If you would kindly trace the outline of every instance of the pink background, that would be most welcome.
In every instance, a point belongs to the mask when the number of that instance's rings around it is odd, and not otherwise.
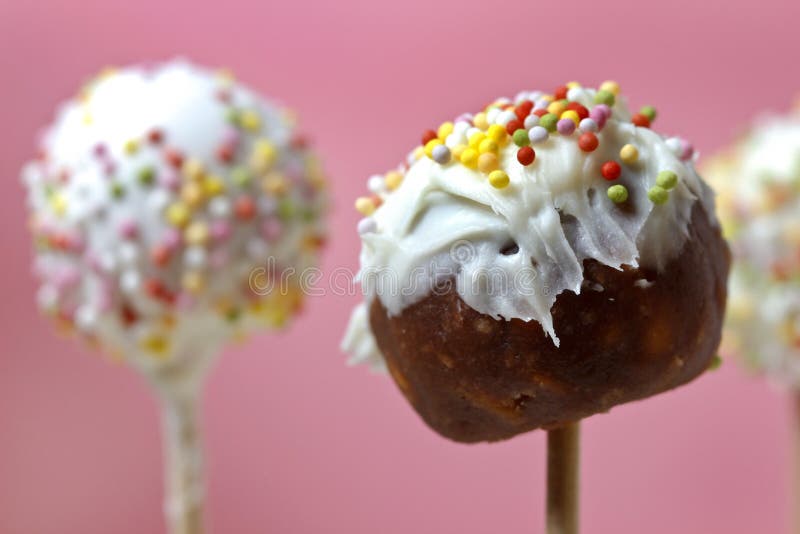
[[[397,163],[425,129],[499,95],[510,95],[520,88],[550,88],[574,78],[591,84],[615,77],[636,106],[653,103],[661,112],[657,128],[692,138],[703,153],[717,149],[762,107],[787,108],[800,83],[796,66],[798,1],[667,1],[654,5],[634,0],[603,1],[575,10],[574,3],[517,1],[478,2],[414,0],[386,3],[352,0],[248,3],[235,0],[200,5],[198,1],[0,0],[0,170],[9,190],[0,199],[0,245],[4,255],[0,291],[0,534],[149,533],[161,531],[161,460],[156,407],[142,381],[128,369],[113,366],[56,336],[34,309],[29,247],[18,169],[33,150],[35,131],[51,118],[54,106],[101,66],[183,55],[210,66],[229,66],[245,81],[294,107],[325,158],[337,200],[325,268],[356,267],[357,243],[352,199],[364,190],[366,176]],[[388,379],[346,367],[337,346],[354,297],[330,297],[310,302],[306,315],[284,334],[263,336],[228,350],[209,383],[205,404],[211,526],[216,533],[430,533],[542,532],[544,433],[534,433],[492,446],[462,446],[441,439],[423,425]],[[787,531],[789,508],[789,407],[785,396],[728,364],[691,386],[593,418],[584,424],[582,519],[585,533],[742,533]]]

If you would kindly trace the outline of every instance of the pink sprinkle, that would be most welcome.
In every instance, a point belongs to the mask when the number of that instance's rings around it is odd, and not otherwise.
[[[131,220],[126,220],[121,223],[119,228],[119,232],[121,237],[127,239],[135,239],[138,235],[138,227],[135,221]]]
[[[692,144],[682,138],[680,141],[681,150],[680,159],[685,161],[691,159],[694,153],[694,149]]]
[[[240,132],[236,129],[231,127],[227,127],[222,133],[221,144],[228,147],[235,148],[238,144],[240,142],[241,136]]]
[[[221,241],[225,240],[229,237],[231,232],[231,228],[228,222],[224,220],[216,220],[211,223],[210,234],[213,239],[217,241]]]
[[[165,188],[173,191],[177,191],[180,185],[180,179],[178,175],[174,169],[169,168],[161,171],[158,177],[158,182],[161,186]]]
[[[268,241],[272,241],[280,237],[283,228],[281,223],[278,219],[272,218],[268,218],[262,222],[261,227],[261,233],[263,238]]]
[[[172,251],[180,245],[181,241],[181,234],[176,229],[170,228],[165,231],[161,241],[163,246]]]
[[[95,156],[99,158],[103,158],[107,153],[107,146],[102,143],[97,143],[94,147],[93,152]]]
[[[566,118],[558,121],[557,124],[557,129],[560,134],[565,135],[570,135],[574,132],[575,128],[575,122],[570,119]]]
[[[188,310],[192,308],[195,304],[195,300],[190,293],[183,291],[178,293],[176,298],[175,305],[178,310]]]

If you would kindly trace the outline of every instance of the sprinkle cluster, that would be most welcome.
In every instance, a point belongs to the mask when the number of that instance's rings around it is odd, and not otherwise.
[[[537,165],[537,147],[546,147],[554,136],[574,140],[582,153],[588,154],[597,150],[604,141],[603,132],[608,120],[627,121],[639,128],[649,128],[658,114],[653,106],[644,106],[628,120],[615,114],[615,106],[620,96],[620,88],[616,82],[606,81],[595,90],[586,90],[576,82],[571,82],[548,94],[541,92],[522,92],[513,100],[500,98],[475,114],[464,114],[422,134],[421,143],[409,157],[409,165],[423,158],[429,158],[441,166],[461,165],[485,177],[489,186],[499,190],[510,189],[509,168],[503,166],[502,153],[509,145],[515,152],[515,164],[528,168]],[[625,144],[619,151],[618,158],[602,163],[598,178],[612,183],[607,185],[607,197],[616,204],[625,204],[629,194],[626,186],[615,182],[623,175],[625,167],[633,168],[639,163],[639,148],[633,144]],[[406,167],[391,172],[383,177],[371,177],[367,185],[372,194],[358,198],[354,207],[363,215],[369,217],[381,204],[385,196],[401,184]],[[664,204],[669,198],[669,193],[678,183],[678,176],[669,169],[659,173],[646,195],[653,204]],[[684,162],[691,159],[694,151],[691,145],[677,137],[666,141]],[[363,221],[358,228],[363,233],[373,225]],[[591,102],[586,101],[591,94]]]
[[[32,211],[30,225],[37,249],[36,271],[41,281],[39,305],[69,331],[76,331],[114,353],[133,343],[142,351],[163,358],[177,350],[175,332],[213,336],[191,321],[212,318],[224,337],[237,337],[252,326],[280,326],[300,307],[302,295],[296,282],[278,291],[258,291],[279,268],[312,266],[325,237],[322,218],[326,205],[322,170],[303,137],[296,135],[289,115],[267,104],[225,75],[216,75],[179,62],[144,71],[133,69],[104,73],[83,89],[78,98],[67,106],[46,137],[38,157],[25,171]],[[179,79],[190,93],[180,105],[190,107],[187,116],[165,115],[145,129],[125,127],[127,119],[100,105],[103,115],[94,111],[96,100],[111,99],[116,110],[131,105],[156,106],[160,89],[169,89]],[[124,87],[143,78],[156,90],[142,101]],[[113,125],[122,136],[107,137],[95,124]],[[264,273],[254,287],[253,272]],[[204,127],[199,130],[188,122],[195,120]],[[86,141],[69,145],[69,138]]]

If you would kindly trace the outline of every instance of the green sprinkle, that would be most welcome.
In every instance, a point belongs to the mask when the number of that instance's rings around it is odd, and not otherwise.
[[[539,125],[546,129],[548,132],[552,132],[556,131],[557,124],[558,120],[558,116],[552,113],[548,113],[541,117],[539,121]]]
[[[530,140],[527,131],[521,128],[516,130],[513,134],[512,138],[515,144],[520,147],[526,146],[530,144]]]
[[[241,314],[239,310],[235,308],[232,308],[226,312],[225,315],[226,319],[230,322],[234,322],[240,318]]]
[[[285,220],[290,219],[294,217],[297,211],[296,207],[292,201],[285,199],[279,202],[277,209],[278,214],[280,218]]]
[[[236,108],[230,106],[225,113],[225,117],[226,121],[235,126],[239,126],[241,114]]]
[[[659,173],[656,181],[657,185],[666,190],[671,190],[676,186],[678,179],[677,174],[671,171],[667,170]]]
[[[111,185],[111,194],[114,199],[122,199],[125,195],[125,188],[121,183],[117,182],[113,182]]]
[[[614,94],[609,91],[603,90],[599,90],[596,94],[594,98],[595,103],[600,104],[604,104],[610,107],[614,106],[615,102],[615,98]]]
[[[155,168],[148,166],[140,169],[137,174],[137,178],[142,185],[150,185],[153,183],[155,176]]]
[[[233,181],[239,186],[243,187],[247,185],[252,179],[251,173],[244,167],[238,167],[232,170],[231,176]]]
[[[647,194],[647,195],[651,202],[658,205],[663,204],[668,200],[668,191],[658,185],[651,187]]]
[[[628,191],[626,187],[622,185],[618,184],[612,186],[608,188],[607,193],[609,199],[616,203],[623,203],[627,201],[628,197]]]
[[[711,371],[717,370],[722,364],[722,358],[717,353],[712,359],[708,367],[708,370]]]
[[[656,119],[657,113],[655,107],[647,105],[648,106],[643,106],[640,110],[641,114],[648,118],[649,121],[652,122]]]

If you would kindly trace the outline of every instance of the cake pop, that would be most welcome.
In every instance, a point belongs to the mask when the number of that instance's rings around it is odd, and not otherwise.
[[[794,422],[796,457],[796,500],[800,498],[800,106],[790,113],[763,115],[735,142],[710,159],[703,170],[719,194],[719,214],[726,236],[730,241],[735,260],[730,279],[730,296],[723,341],[723,354],[734,356],[747,370],[767,376],[774,383],[794,394],[795,415]],[[795,531],[800,533],[800,505],[795,504]]]
[[[476,114],[464,114],[425,133],[405,165],[367,183],[372,194],[356,200],[356,208],[365,218],[357,225],[362,241],[359,278],[366,298],[354,311],[342,346],[357,361],[386,367],[402,392],[428,425],[445,437],[461,442],[496,441],[538,428],[550,430],[551,469],[550,486],[550,532],[574,532],[577,421],[616,405],[654,395],[690,381],[710,367],[718,346],[725,300],[729,255],[715,218],[713,194],[693,169],[694,151],[684,139],[663,137],[650,128],[657,112],[650,105],[631,115],[614,82],[606,82],[597,90],[570,83],[549,94],[537,91],[520,93],[513,99],[498,99]]]
[[[41,139],[39,154],[23,169],[36,252],[34,271],[40,282],[39,307],[65,329],[139,370],[156,389],[163,403],[168,476],[166,507],[171,533],[202,532],[202,476],[197,400],[205,374],[224,344],[260,328],[280,328],[299,310],[303,295],[296,277],[278,288],[272,281],[279,269],[292,268],[299,272],[314,265],[324,237],[322,218],[326,204],[321,166],[297,131],[291,113],[262,98],[224,72],[215,73],[180,60],[105,71],[85,85],[75,98],[65,103]]]

